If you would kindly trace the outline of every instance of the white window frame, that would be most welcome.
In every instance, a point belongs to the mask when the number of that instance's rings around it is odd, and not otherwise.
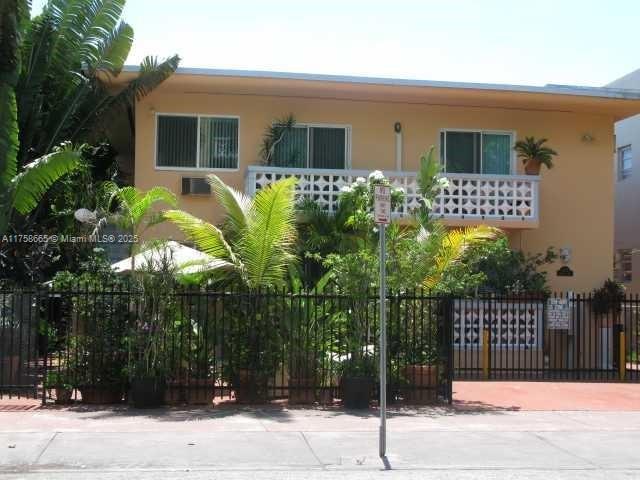
[[[633,150],[631,144],[627,144],[617,148],[617,163],[618,177],[618,181],[621,181],[631,177],[633,168]],[[623,152],[629,151],[631,158],[631,166],[626,171],[623,167]]]
[[[296,122],[292,128],[307,128],[307,147],[306,164],[303,168],[309,170],[321,170],[323,169],[314,168],[309,166],[310,150],[310,128],[326,128],[345,129],[345,163],[344,170],[351,169],[351,138],[352,126],[348,124],[316,123],[317,122]],[[274,122],[271,126],[275,126],[278,124]]]
[[[480,171],[477,175],[499,175],[497,174],[486,174],[482,173],[483,161],[483,134],[489,134],[506,135],[510,136],[509,175],[514,175],[517,170],[516,163],[516,156],[514,148],[517,135],[515,130],[493,130],[475,129],[453,128],[443,128],[439,130],[438,141],[441,143],[440,148],[443,153],[442,156],[443,163],[442,165],[444,173],[447,173],[446,164],[447,160],[446,149],[446,136],[447,132],[474,133],[480,134]],[[444,132],[444,142],[441,142],[442,134]]]
[[[156,112],[154,120],[154,166],[156,170],[164,171],[211,172],[238,172],[240,169],[240,162],[241,154],[240,149],[241,141],[240,136],[241,132],[240,123],[240,116],[235,115],[213,114],[180,113],[166,112]],[[160,116],[189,117],[197,119],[197,128],[196,163],[196,167],[187,167],[159,166],[157,162],[158,120]],[[237,119],[238,123],[237,156],[237,164],[236,168],[222,168],[200,167],[200,118],[214,118]]]

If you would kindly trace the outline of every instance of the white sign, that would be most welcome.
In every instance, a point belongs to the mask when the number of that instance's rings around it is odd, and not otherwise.
[[[374,220],[376,224],[389,224],[391,215],[391,192],[389,186],[384,186],[376,185],[374,188]]]
[[[551,298],[547,300],[547,325],[550,330],[569,330],[570,328],[571,305],[569,299],[559,298]]]

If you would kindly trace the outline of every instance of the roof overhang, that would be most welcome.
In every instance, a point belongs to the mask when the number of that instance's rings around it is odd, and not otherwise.
[[[531,86],[434,81],[294,73],[190,68],[179,68],[177,72],[158,88],[159,92],[190,94],[228,94],[337,99],[344,100],[492,108],[587,113],[611,116],[615,121],[640,113],[640,90],[556,85]],[[111,81],[116,88],[136,77],[139,68],[127,66],[120,75]]]

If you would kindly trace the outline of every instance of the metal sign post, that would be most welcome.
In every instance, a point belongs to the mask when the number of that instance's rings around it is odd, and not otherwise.
[[[385,304],[386,298],[386,238],[385,233],[386,229],[386,225],[390,223],[391,207],[391,202],[390,187],[386,186],[374,186],[374,221],[379,227],[380,258],[379,301],[379,306],[380,310],[379,315],[380,323],[379,344],[380,396],[379,400],[380,412],[379,445],[379,457],[385,457],[386,453],[386,377],[387,363],[386,356],[387,350],[386,327],[386,308]]]

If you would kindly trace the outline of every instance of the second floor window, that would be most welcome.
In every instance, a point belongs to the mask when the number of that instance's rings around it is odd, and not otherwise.
[[[512,134],[499,132],[469,131],[446,130],[441,132],[440,139],[440,150],[441,160],[445,173],[501,174],[511,174],[512,146]]]
[[[156,134],[156,166],[164,168],[189,169],[199,168],[206,169],[238,169],[238,118],[186,115],[163,115],[157,115]]]
[[[298,124],[285,134],[277,145],[271,162],[273,166],[299,168],[338,169],[347,169],[350,144],[350,129],[346,127],[303,125]]]
[[[631,176],[632,166],[632,150],[631,145],[627,145],[618,149],[618,176],[619,180],[621,180]]]

